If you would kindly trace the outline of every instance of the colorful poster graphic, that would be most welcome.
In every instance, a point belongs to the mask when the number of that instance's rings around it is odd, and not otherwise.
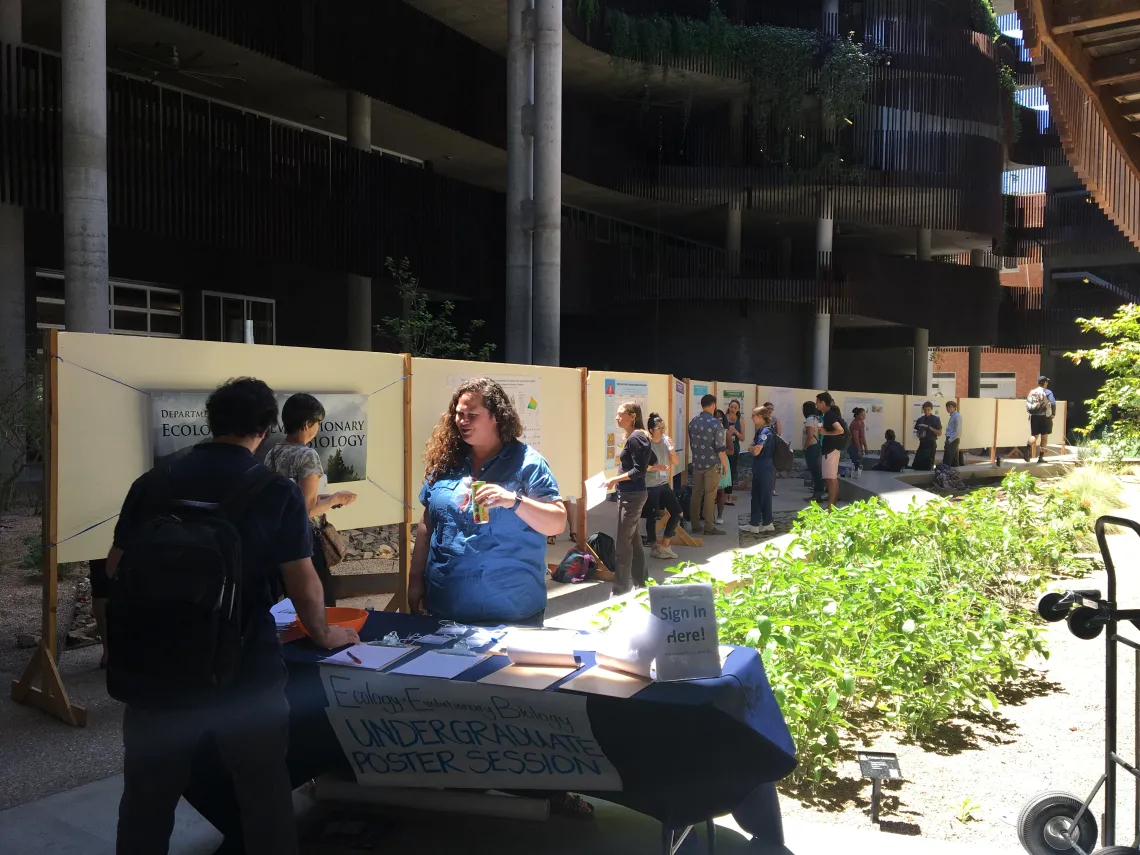
[[[631,401],[637,403],[642,409],[643,417],[648,415],[649,381],[633,381],[606,379],[604,389],[604,416],[605,422],[604,429],[605,469],[614,468],[617,464],[617,459],[623,449],[626,436],[617,426],[615,422],[618,407],[622,404]]]
[[[885,426],[884,417],[884,402],[882,398],[874,397],[847,396],[844,402],[843,411],[844,419],[852,421],[852,411],[859,406],[866,410],[865,432],[867,440],[867,444],[870,449],[877,449],[884,441]]]
[[[449,388],[453,389],[476,376],[488,376],[500,385],[511,401],[519,417],[523,427],[522,441],[541,452],[542,433],[541,428],[542,419],[541,400],[541,378],[537,376],[484,374],[485,375],[450,375],[448,379]]]

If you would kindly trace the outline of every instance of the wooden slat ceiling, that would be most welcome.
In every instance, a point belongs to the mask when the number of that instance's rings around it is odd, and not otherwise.
[[[1070,163],[1103,209],[1136,246],[1140,247],[1140,106],[1140,0],[1016,0],[1026,42],[1045,90]]]

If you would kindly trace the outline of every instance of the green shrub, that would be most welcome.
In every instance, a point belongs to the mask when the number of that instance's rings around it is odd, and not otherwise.
[[[997,709],[996,690],[1019,675],[1019,665],[1033,652],[1048,656],[1028,600],[1052,573],[1065,570],[1079,538],[1091,528],[1091,512],[1074,492],[1045,488],[1025,473],[1008,475],[1001,487],[980,490],[953,502],[941,498],[897,513],[878,500],[856,503],[830,514],[815,506],[799,516],[790,547],[736,555],[734,584],[714,583],[721,642],[757,648],[796,744],[800,763],[793,782],[820,782],[842,755],[844,733],[857,728],[893,727],[919,738],[937,724],[964,713]],[[700,571],[674,577],[675,581],[712,580]]]

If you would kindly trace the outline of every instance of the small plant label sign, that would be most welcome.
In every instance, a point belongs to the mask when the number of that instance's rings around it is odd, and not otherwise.
[[[662,620],[656,629],[660,634],[657,647],[656,676],[657,681],[687,680],[721,676],[721,661],[712,586],[708,584],[653,585],[649,590],[651,613]]]

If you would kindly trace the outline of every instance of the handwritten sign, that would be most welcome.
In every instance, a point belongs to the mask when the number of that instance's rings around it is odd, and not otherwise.
[[[321,667],[321,678],[329,704],[327,716],[361,786],[439,787],[611,791],[622,790],[621,777],[593,738],[584,697],[564,693],[527,691],[477,683],[467,683]]]
[[[656,678],[662,681],[718,677],[722,674],[712,588],[709,584],[655,585],[649,589],[651,612],[661,620],[658,631],[662,636],[657,647]]]

